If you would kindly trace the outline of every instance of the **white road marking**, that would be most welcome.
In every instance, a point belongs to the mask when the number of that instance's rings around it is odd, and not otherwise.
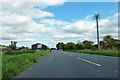
[[[114,71],[117,72],[117,70]]]
[[[78,57],[77,58],[79,59],[92,64],[100,67],[101,65],[88,60]]]
[[[72,56],[74,55],[68,54],[66,55]]]
[[[70,57],[70,54],[66,54],[69,55]]]

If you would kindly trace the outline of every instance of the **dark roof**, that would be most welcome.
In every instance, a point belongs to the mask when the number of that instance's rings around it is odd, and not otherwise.
[[[38,45],[39,44],[44,45],[40,43],[37,43],[32,45]]]
[[[36,45],[40,44],[44,46],[46,46],[46,45],[39,43],[34,44],[32,45]]]

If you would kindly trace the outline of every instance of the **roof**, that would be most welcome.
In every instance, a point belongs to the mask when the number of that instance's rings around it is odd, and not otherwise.
[[[32,45],[38,45],[39,44],[44,45],[40,43],[37,43]]]
[[[35,43],[37,44],[34,44],[31,46],[40,44],[47,47],[46,45],[39,43]]]

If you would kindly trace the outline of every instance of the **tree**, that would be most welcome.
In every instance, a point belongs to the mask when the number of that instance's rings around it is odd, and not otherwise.
[[[117,40],[111,37],[111,35],[106,35],[103,39],[103,40],[105,44],[105,48],[108,48],[112,49],[113,47],[117,46]]]
[[[66,44],[64,44],[64,50],[69,50],[69,46]]]
[[[23,47],[19,47],[19,50],[24,49],[30,49],[27,47],[21,46]]]
[[[93,45],[93,43],[94,42],[85,40],[84,42],[83,40],[84,47],[87,49],[92,49]]]
[[[13,50],[16,50],[16,46],[17,42],[13,41],[11,41],[11,45],[8,46]]]
[[[75,48],[79,50],[80,48],[80,50],[83,49],[84,49],[84,45],[81,43],[77,43],[75,46]]]
[[[60,42],[56,45],[57,49],[64,49],[64,43],[62,42]]]
[[[56,48],[51,48],[51,50],[56,50]]]
[[[71,42],[69,42],[68,44],[67,42],[68,49],[71,50],[75,49],[75,44]]]
[[[104,41],[100,41],[100,45],[101,49],[104,49],[105,47],[105,42]]]

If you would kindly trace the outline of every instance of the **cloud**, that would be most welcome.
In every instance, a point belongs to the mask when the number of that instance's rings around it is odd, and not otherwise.
[[[30,10],[27,14],[26,12],[26,16],[28,16],[34,18],[40,18],[49,17],[53,17],[54,15],[55,14],[45,11],[44,11],[37,9],[34,9]]]
[[[2,23],[2,33],[0,33],[0,39],[2,39],[2,43],[5,44],[7,43],[7,45],[9,44],[11,40],[16,41],[21,43],[18,43],[18,46],[24,46],[22,45],[29,46],[29,48],[31,43],[36,42],[36,38],[40,38],[42,37],[41,34],[44,33],[49,33],[53,31],[51,30],[55,30],[51,26],[49,27],[44,23],[37,23],[32,20],[34,18],[39,18],[44,19],[46,17],[54,17],[54,14],[50,12],[43,10],[49,6],[55,6],[64,4],[65,0],[60,1],[58,0],[48,1],[50,0],[44,0],[46,1],[36,2],[23,2],[25,1],[21,2],[22,1],[15,2],[17,1],[13,2],[5,3],[1,4],[3,5],[1,10],[0,13],[0,17],[2,17],[2,21],[0,18],[0,22]],[[59,20],[57,24],[63,24],[60,22]],[[34,8],[37,7],[39,8]],[[43,43],[45,43],[44,41]]]
[[[86,16],[85,20],[91,19],[93,16],[94,15],[90,15]]]
[[[2,3],[3,7],[4,5],[3,9],[4,11],[4,9],[10,11],[15,12],[19,14],[31,16],[31,17],[34,16],[32,17],[36,16],[35,17],[39,16],[42,17],[49,16],[53,16],[53,14],[49,12],[45,11],[42,10],[46,8],[49,6],[54,6],[63,5],[66,0],[51,0],[53,1],[49,0],[39,0],[37,3],[36,1],[32,2],[28,1],[29,2],[25,1],[17,1],[19,0],[15,1],[10,1],[10,3],[9,0],[7,0],[8,2],[6,3]],[[35,9],[33,8],[38,7]]]
[[[15,14],[9,14],[5,15],[3,12],[2,18],[3,16],[2,23],[2,24],[7,26],[18,25],[23,25],[26,24],[29,20],[30,22],[30,18],[26,16]]]
[[[41,37],[39,36],[40,34],[41,33],[51,30],[50,27],[46,27],[46,25],[44,24],[39,24],[33,21],[32,20],[32,19],[27,16],[25,16],[13,13],[11,14],[10,15],[8,11],[8,14],[6,11],[4,15],[3,13],[2,19],[3,17],[2,24],[2,39],[5,40],[16,40],[23,39],[23,41],[27,38],[29,38],[29,36],[34,37]]]
[[[48,17],[52,17],[55,15],[53,13],[49,12],[48,12],[42,9],[48,8],[46,7],[50,6],[54,6],[63,5],[66,0],[51,0],[53,1],[47,0],[39,0],[39,2],[33,1],[35,2],[27,1],[29,2],[25,1],[17,1],[19,0],[15,1],[10,1],[9,3],[9,0],[5,0],[8,1],[8,2],[6,2],[2,3],[2,10],[7,12],[14,13],[26,16],[29,16],[31,18],[41,18]],[[38,8],[35,8],[36,7]]]
[[[112,16],[102,20],[101,19],[99,23],[100,31],[102,37],[106,35],[111,35],[115,38],[118,38],[118,15],[117,14],[119,13],[117,13]]]
[[[79,40],[83,40],[81,41],[86,40],[91,40],[95,42],[95,44],[97,40],[96,39],[97,35],[95,34],[97,34],[96,29],[96,21],[91,20],[87,18],[86,20],[86,18],[83,20],[77,20],[62,27],[61,26],[61,30],[62,32],[57,33],[57,36],[55,33],[54,37],[55,39],[66,40],[70,40],[72,41],[76,39],[76,41]],[[99,21],[99,29],[100,35],[100,39],[101,41],[103,37],[107,35],[112,35],[112,37],[118,39],[118,22],[117,17],[118,19],[117,13],[112,16],[107,17],[109,18],[101,19]]]
[[[2,17],[2,21],[1,19],[0,21],[2,24],[2,36],[1,36],[3,40],[19,40],[20,37],[21,39],[25,40],[25,38],[30,38],[27,36],[36,37],[40,37],[40,33],[44,33],[45,32],[50,31],[53,29],[50,27],[46,27],[46,25],[44,24],[39,24],[33,21],[33,20],[31,19],[36,18],[53,17],[55,15],[52,13],[48,12],[42,9],[48,8],[46,7],[51,6],[60,5],[64,4],[65,0],[60,1],[58,0],[48,1],[50,0],[44,0],[46,1],[41,1],[37,3],[38,2],[26,2],[18,1],[6,3],[1,4],[3,5],[2,8],[2,12],[0,12],[0,17]],[[35,8],[36,5],[39,8]],[[25,36],[20,36],[23,35]]]
[[[40,22],[41,23],[52,26],[61,26],[69,24],[69,22],[59,20],[51,19],[41,19]]]
[[[55,35],[53,36],[56,41],[67,40],[72,40],[77,39],[83,37],[83,35],[80,35],[71,33],[67,34],[68,33],[64,33],[60,35],[58,34],[59,35]]]
[[[88,32],[94,31],[95,24],[94,21],[90,21],[81,20],[77,21],[68,25],[67,25],[61,28],[67,32],[79,34],[89,33]]]
[[[48,0],[43,1],[45,2],[42,1],[38,3],[34,2],[16,2],[4,3],[3,6],[3,12],[0,12],[0,17],[1,15],[3,20],[0,20],[1,23],[2,21],[2,29],[3,35],[2,33],[2,38],[5,42],[6,41],[14,40],[24,42],[32,41],[28,45],[32,44],[32,42],[36,42],[36,38],[40,39],[39,43],[40,42],[41,42],[48,45],[48,46],[52,45],[51,47],[57,43],[62,41],[64,42],[75,41],[82,40],[80,41],[87,40],[91,40],[95,42],[96,42],[96,21],[90,19],[94,16],[93,15],[89,15],[83,20],[76,20],[75,18],[73,22],[70,22],[59,20],[54,19],[54,14],[45,10],[44,9],[50,6],[56,6],[64,4],[65,0],[59,1],[61,0],[53,0],[54,2],[54,3]],[[100,39],[100,41],[103,37],[104,36],[108,34],[112,35],[115,38],[117,38],[118,32],[117,33],[118,29],[117,22],[119,21],[117,20],[118,14],[114,14],[114,15],[104,19],[100,19],[99,21]],[[41,20],[37,24],[34,20],[33,22],[33,18],[37,18]],[[47,36],[43,38],[44,35],[42,34],[46,34]],[[50,17],[50,19],[46,19],[46,17]],[[44,39],[41,39],[42,38]]]
[[[8,2],[11,4],[6,6],[11,6],[11,8],[17,7],[18,8],[22,6],[24,6],[24,8],[31,8],[33,6],[37,6],[42,9],[44,9],[48,7],[49,6],[55,6],[62,5],[66,2],[68,1],[66,0],[51,0],[53,1],[49,0],[19,0],[21,1],[17,0],[5,0],[1,2]],[[27,4],[26,5],[26,3],[27,3]]]

